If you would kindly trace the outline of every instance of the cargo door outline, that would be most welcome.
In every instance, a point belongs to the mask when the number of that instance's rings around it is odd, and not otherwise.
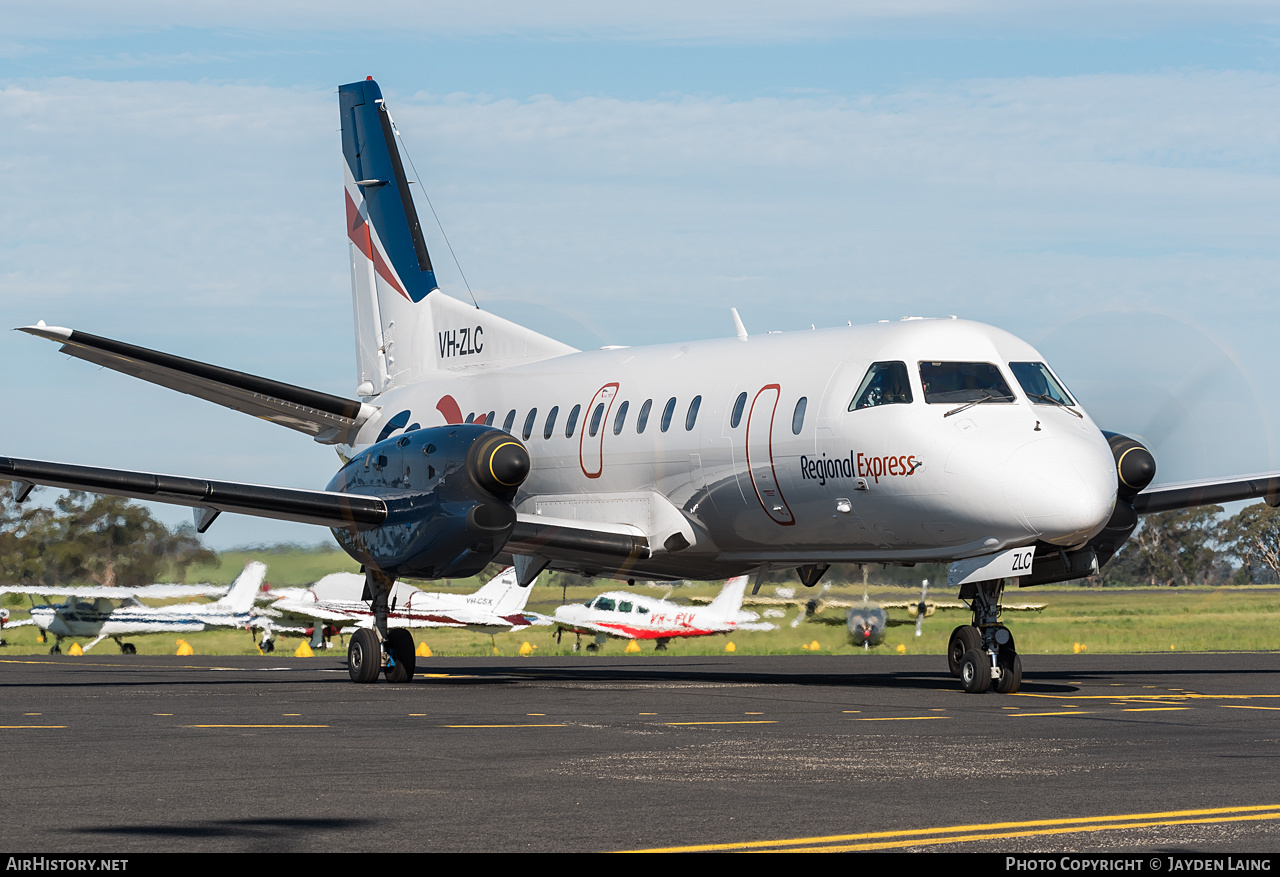
[[[610,426],[610,415],[619,390],[619,383],[613,382],[603,386],[595,393],[586,409],[580,432],[580,466],[586,478],[595,479],[601,477],[603,465],[603,444],[605,435]],[[602,416],[597,436],[589,437],[591,420],[596,406],[601,403],[606,405]]]
[[[765,513],[776,523],[783,526],[795,525],[795,519],[781,491],[776,474],[772,451],[772,434],[777,406],[780,400],[780,384],[770,384],[761,388],[752,401],[747,419],[746,444],[747,469],[758,500]]]

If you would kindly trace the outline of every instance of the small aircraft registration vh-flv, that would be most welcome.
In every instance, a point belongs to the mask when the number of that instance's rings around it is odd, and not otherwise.
[[[1280,473],[1156,487],[1154,456],[1136,439],[1100,430],[1036,349],[1005,331],[968,320],[919,318],[814,331],[750,335],[734,311],[735,335],[708,341],[584,352],[449,297],[439,290],[382,92],[372,78],[338,88],[357,353],[356,399],[335,396],[41,322],[22,331],[57,342],[63,353],[292,428],[336,449],[343,465],[324,490],[305,490],[0,457],[0,476],[14,481],[17,498],[41,484],[193,506],[202,533],[224,511],[325,525],[365,570],[375,624],[353,635],[348,652],[351,680],[403,679],[408,642],[389,639],[388,602],[396,578],[472,576],[493,561],[514,565],[523,586],[546,568],[624,579],[722,579],[766,569],[796,568],[804,585],[815,585],[831,563],[950,563],[948,583],[972,609],[972,621],[952,636],[965,691],[1018,690],[1022,662],[999,616],[1005,582],[1032,585],[1095,575],[1133,532],[1139,514],[1254,498],[1280,503]]]
[[[568,604],[557,607],[550,621],[558,627],[557,640],[561,631],[595,635],[597,648],[608,637],[636,640],[654,640],[656,650],[664,650],[671,639],[695,637],[744,631],[776,630],[776,625],[761,621],[756,613],[741,608],[749,576],[738,576],[727,581],[717,596],[704,606],[684,606],[623,592],[611,592],[598,595],[583,604]]]

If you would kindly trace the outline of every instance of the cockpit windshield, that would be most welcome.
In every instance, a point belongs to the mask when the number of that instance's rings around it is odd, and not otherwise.
[[[856,392],[848,410],[852,411],[889,404],[910,404],[913,399],[906,366],[904,362],[876,362],[871,365]]]
[[[1067,391],[1055,378],[1043,362],[1010,362],[1010,367],[1016,379],[1032,402],[1042,404],[1056,404],[1074,407],[1075,402]]]
[[[981,362],[936,362],[922,361],[919,365],[926,403],[935,404],[976,403],[984,402],[1011,403],[1015,398],[1003,376],[994,364]]]

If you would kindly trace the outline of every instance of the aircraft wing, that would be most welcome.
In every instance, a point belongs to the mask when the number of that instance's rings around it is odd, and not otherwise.
[[[375,528],[385,521],[388,511],[386,503],[375,497],[335,492],[266,486],[39,461],[0,457],[0,479],[183,505],[220,512],[224,511],[325,526],[361,530]],[[205,516],[200,531],[206,529],[213,517]]]
[[[229,586],[203,585],[178,585],[156,585],[135,587],[95,586],[84,587],[0,586],[0,594],[11,593],[38,596],[71,596],[91,598],[125,599],[129,598],[148,599],[169,599],[199,596],[217,597],[226,596]]]
[[[315,602],[284,599],[271,604],[269,608],[287,617],[298,618],[306,618],[338,624],[355,623],[358,619],[347,613]]]
[[[646,559],[651,556],[647,535],[637,527],[625,524],[613,524],[590,522],[532,514],[520,513],[513,531],[504,548],[504,554],[549,555],[559,557],[569,554],[580,557],[609,560],[615,563],[626,560]]]
[[[1237,501],[1262,498],[1273,507],[1280,505],[1280,473],[1272,472],[1226,479],[1215,479],[1167,484],[1149,487],[1140,492],[1134,499],[1133,505],[1136,512],[1146,514],[1191,508],[1204,505],[1215,505]]]
[[[113,340],[66,328],[46,326],[41,322],[34,326],[21,327],[20,331],[60,343],[62,352],[68,355],[309,434],[318,442],[329,444],[351,443],[362,424],[378,410],[375,406]]]

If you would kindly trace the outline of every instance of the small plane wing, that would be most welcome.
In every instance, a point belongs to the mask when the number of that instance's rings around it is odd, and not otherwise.
[[[0,479],[148,500],[154,500],[221,512],[226,511],[337,528],[372,529],[384,522],[388,512],[386,502],[374,497],[335,492],[266,486],[39,461],[0,457]],[[198,528],[202,533],[212,521],[212,516],[206,516]]]
[[[72,596],[88,598],[129,599],[170,599],[200,596],[215,597],[226,596],[229,586],[205,585],[178,585],[174,584],[131,587],[101,586],[75,587],[20,586],[0,586],[0,593],[25,594],[35,596]]]
[[[67,328],[46,326],[42,321],[33,326],[20,327],[20,331],[60,343],[62,353],[291,428],[310,435],[318,442],[329,444],[351,443],[362,424],[379,409],[375,406],[105,338]]]
[[[1148,514],[1244,500],[1263,498],[1272,508],[1280,504],[1280,473],[1272,472],[1226,479],[1214,479],[1166,484],[1149,487],[1140,492],[1134,499],[1133,507],[1140,514]]]

